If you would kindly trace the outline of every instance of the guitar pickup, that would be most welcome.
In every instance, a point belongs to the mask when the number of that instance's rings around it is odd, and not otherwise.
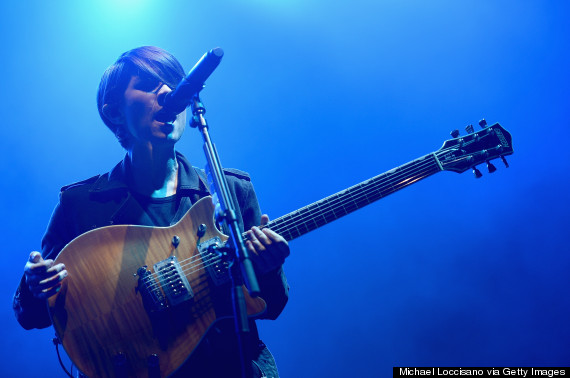
[[[165,296],[168,302],[171,306],[175,306],[193,297],[193,292],[189,283],[176,256],[172,256],[153,265],[156,273]]]
[[[215,285],[219,286],[229,281],[229,277],[228,270],[229,264],[216,249],[222,246],[223,243],[219,237],[215,237],[198,244],[197,248],[200,253],[201,258],[208,273]]]

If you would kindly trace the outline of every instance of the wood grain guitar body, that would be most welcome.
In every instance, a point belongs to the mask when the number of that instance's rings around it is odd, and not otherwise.
[[[220,318],[232,316],[226,267],[217,254],[206,247],[211,244],[220,245],[228,238],[217,230],[213,220],[214,208],[210,196],[197,202],[177,224],[165,228],[128,225],[109,226],[93,230],[81,235],[68,244],[57,257],[57,263],[64,263],[69,274],[59,293],[49,299],[50,312],[55,330],[71,360],[88,377],[113,377],[118,369],[129,376],[146,377],[148,364],[158,364],[162,376],[170,375],[189,357],[211,325]],[[265,302],[260,298],[252,298],[244,287],[248,316],[259,316],[265,309]]]

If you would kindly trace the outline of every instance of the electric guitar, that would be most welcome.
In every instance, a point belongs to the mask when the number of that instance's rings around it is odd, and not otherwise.
[[[87,232],[77,237],[62,250],[56,259],[56,263],[64,263],[69,274],[60,291],[48,299],[49,308],[55,330],[69,357],[82,373],[90,377],[113,377],[120,371],[127,376],[146,377],[150,365],[159,370],[162,377],[171,374],[189,357],[209,328],[219,319],[233,316],[229,298],[227,265],[214,250],[228,239],[214,225],[214,205],[209,196],[198,201],[178,223],[170,227],[151,227],[131,225],[112,225]],[[463,172],[471,168],[478,178],[481,174],[475,166],[486,162],[490,173],[496,169],[489,160],[501,157],[508,167],[504,157],[513,153],[511,135],[497,123],[488,127],[481,121],[483,129],[460,137],[453,133],[440,149],[271,221],[267,226],[290,241],[440,171]],[[244,286],[248,316],[257,317],[265,311],[265,300],[250,296]]]

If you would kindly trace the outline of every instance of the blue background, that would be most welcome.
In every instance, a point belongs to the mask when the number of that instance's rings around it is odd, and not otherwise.
[[[212,134],[224,165],[250,171],[264,212],[277,217],[439,148],[451,131],[485,118],[491,123],[499,122],[512,133],[515,151],[508,170],[497,160],[498,171],[476,181],[470,173],[440,173],[291,243],[292,254],[285,265],[291,287],[290,303],[277,321],[259,321],[263,338],[276,356],[282,377],[391,376],[391,366],[570,366],[569,148],[566,143],[570,112],[570,42],[569,3],[565,1],[342,0],[141,1],[7,1],[0,6],[1,72],[1,241],[2,250],[0,376],[63,376],[51,340],[54,330],[23,331],[12,316],[11,299],[30,251],[37,249],[61,186],[108,171],[124,154],[97,114],[94,96],[101,74],[123,51],[142,45],[157,45],[174,53],[188,71],[206,50],[221,45],[226,55],[202,94]],[[189,128],[178,147],[196,166],[204,166],[200,136]]]

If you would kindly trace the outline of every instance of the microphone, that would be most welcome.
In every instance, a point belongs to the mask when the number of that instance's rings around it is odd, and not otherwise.
[[[159,103],[163,107],[165,111],[177,114],[183,111],[190,103],[195,94],[201,91],[207,78],[212,74],[219,64],[224,54],[222,48],[216,47],[203,55],[190,71],[186,77],[182,79],[175,89],[164,96]]]

